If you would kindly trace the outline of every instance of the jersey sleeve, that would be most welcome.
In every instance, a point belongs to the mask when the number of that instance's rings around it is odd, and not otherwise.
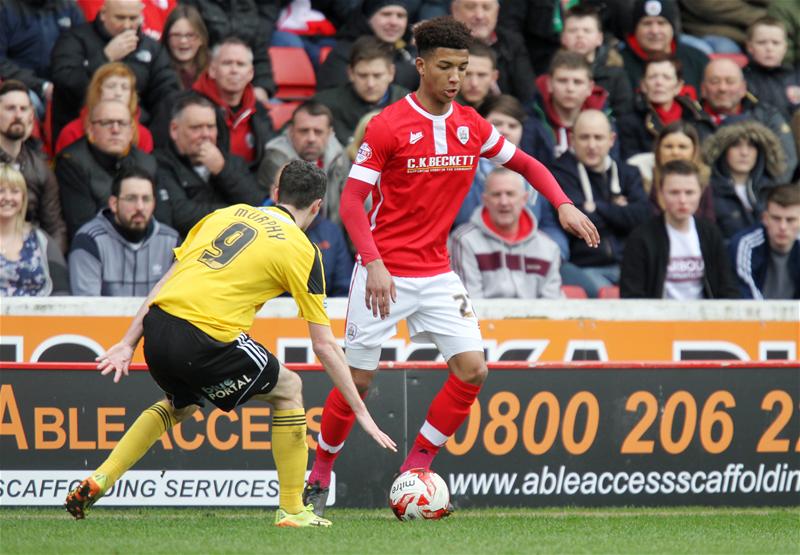
[[[215,213],[211,212],[204,217],[193,226],[190,230],[182,244],[175,248],[173,250],[176,260],[182,261],[187,252],[191,249],[191,245],[194,241],[195,237],[206,221],[210,219]]]
[[[499,165],[505,164],[513,155],[516,149],[514,144],[507,140],[498,132],[496,128],[482,117],[477,116],[477,125],[482,144],[480,152],[481,157],[486,158]]]
[[[380,114],[371,120],[367,127],[363,141],[359,148],[353,165],[350,170],[349,177],[372,185],[376,183],[385,164],[389,158],[393,150],[394,136],[384,118]]]
[[[298,316],[309,322],[324,325],[330,325],[330,321],[324,307],[325,291],[325,279],[321,253],[318,247],[309,241],[311,248],[307,252],[303,260],[288,266],[287,275],[288,289],[298,306],[299,312]]]

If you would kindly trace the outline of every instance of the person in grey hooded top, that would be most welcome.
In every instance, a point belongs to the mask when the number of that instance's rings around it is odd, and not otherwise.
[[[538,230],[536,218],[526,206],[528,192],[521,176],[505,168],[497,167],[488,174],[483,195],[483,205],[476,208],[469,222],[458,227],[450,237],[451,266],[462,280],[471,298],[561,298],[560,249],[556,243]]]
[[[95,217],[80,228],[74,237],[69,258],[71,293],[77,296],[146,296],[171,266],[173,259],[173,249],[178,245],[179,237],[177,231],[153,219],[155,202],[153,178],[140,168],[133,167],[122,171],[114,180],[107,208],[102,209]]]

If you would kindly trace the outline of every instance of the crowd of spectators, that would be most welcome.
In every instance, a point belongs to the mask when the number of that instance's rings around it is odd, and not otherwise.
[[[0,8],[0,294],[143,296],[170,266],[172,250],[195,224],[215,209],[237,203],[270,205],[279,168],[295,158],[315,163],[327,173],[328,189],[320,215],[306,233],[322,250],[329,296],[346,296],[354,258],[339,218],[339,198],[369,119],[419,86],[412,26],[429,17],[451,15],[469,28],[474,39],[457,101],[478,111],[507,139],[548,166],[572,201],[591,218],[601,234],[600,249],[589,249],[559,228],[554,208],[519,175],[481,158],[472,187],[464,198],[450,238],[452,264],[473,298],[559,298],[578,287],[590,297],[800,299],[800,11],[779,0],[362,0],[5,0]],[[285,119],[276,116],[288,100],[280,96],[269,48],[294,48],[306,54],[315,74],[315,93],[296,99]]]

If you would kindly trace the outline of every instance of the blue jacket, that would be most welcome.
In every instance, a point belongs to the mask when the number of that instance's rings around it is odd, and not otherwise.
[[[354,262],[354,257],[350,252],[341,227],[322,216],[317,216],[305,232],[312,242],[318,246],[321,252],[326,284],[326,295],[330,297],[344,297],[348,295]]]
[[[0,4],[0,79],[18,79],[39,95],[46,80],[50,80],[50,58],[53,47],[60,34],[65,31],[84,23],[83,14],[74,0],[3,0]]]
[[[765,281],[770,259],[770,249],[765,228],[759,224],[742,231],[732,238],[728,247],[729,256],[736,276],[742,298],[764,300],[762,289]],[[789,266],[790,276],[795,285],[793,299],[800,299],[800,240],[795,240],[789,255]]]

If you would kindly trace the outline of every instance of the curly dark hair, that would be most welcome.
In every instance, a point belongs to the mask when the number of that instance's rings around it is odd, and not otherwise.
[[[413,32],[418,52],[420,57],[425,57],[438,48],[445,48],[461,50],[468,50],[472,41],[469,27],[449,16],[441,16],[423,22],[415,26]]]

